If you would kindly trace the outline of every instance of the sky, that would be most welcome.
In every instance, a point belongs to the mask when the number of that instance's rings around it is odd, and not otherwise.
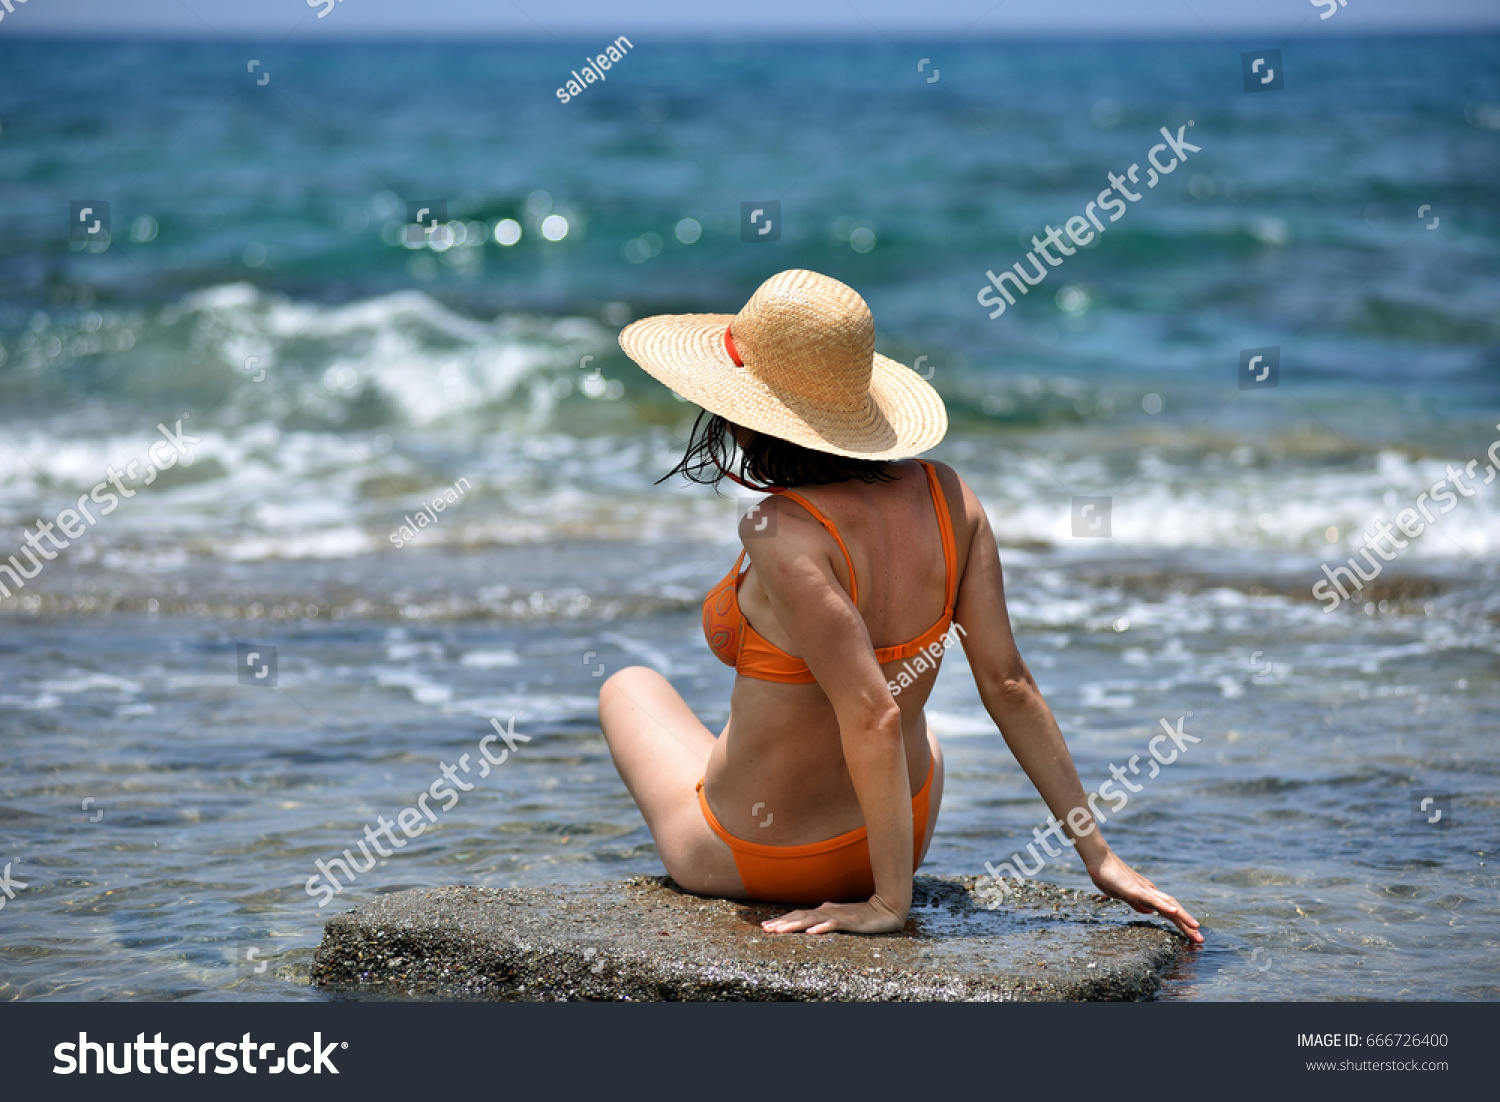
[[[0,0],[0,39],[33,35],[245,37],[294,34],[298,38],[421,37],[567,38],[635,34],[660,37],[785,36],[863,37],[884,34],[983,37],[1053,34],[1229,35],[1251,32],[1289,36],[1324,26],[1327,33],[1437,33],[1474,28],[1500,29],[1500,4],[1493,0],[1348,0],[1339,8],[1334,0],[998,0],[758,0],[733,4],[719,0]]]

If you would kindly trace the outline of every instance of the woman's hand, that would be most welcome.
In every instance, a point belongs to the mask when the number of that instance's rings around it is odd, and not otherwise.
[[[1146,914],[1157,913],[1170,920],[1193,942],[1200,943],[1205,940],[1199,930],[1199,923],[1174,898],[1158,889],[1151,881],[1132,869],[1111,851],[1097,868],[1088,869],[1093,882],[1106,897],[1123,901],[1139,913]]]
[[[810,934],[819,934],[835,931],[870,934],[897,932],[904,926],[906,916],[898,913],[882,901],[878,895],[867,902],[849,904],[827,903],[813,910],[798,910],[762,923],[763,929],[770,933],[784,933],[804,931]]]

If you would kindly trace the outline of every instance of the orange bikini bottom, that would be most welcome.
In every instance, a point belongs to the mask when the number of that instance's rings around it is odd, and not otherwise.
[[[696,786],[700,808],[710,828],[732,849],[734,861],[748,897],[760,901],[790,903],[856,902],[870,899],[875,889],[865,826],[829,839],[804,845],[777,846],[753,843],[727,833],[708,806],[701,779]],[[928,819],[933,770],[930,765],[927,779],[912,800],[914,837],[914,869],[919,865]]]

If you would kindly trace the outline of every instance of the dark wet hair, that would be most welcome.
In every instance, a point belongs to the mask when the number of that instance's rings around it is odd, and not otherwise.
[[[871,483],[896,479],[888,461],[850,458],[817,451],[762,433],[754,433],[748,443],[739,447],[739,464],[734,473],[752,488],[784,488],[858,480]],[[734,425],[725,418],[702,409],[694,423],[682,460],[659,480],[658,484],[677,474],[697,483],[716,487],[730,472],[737,445],[733,435]]]

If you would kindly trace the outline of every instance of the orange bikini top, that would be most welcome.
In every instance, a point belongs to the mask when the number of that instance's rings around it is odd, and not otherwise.
[[[709,592],[702,606],[703,629],[710,649],[724,664],[733,666],[740,675],[761,680],[792,684],[813,683],[816,679],[804,661],[781,650],[754,630],[739,610],[738,591],[748,568],[741,570],[746,554],[743,549],[728,574]],[[945,564],[945,607],[938,620],[920,636],[907,643],[876,649],[876,659],[881,665],[910,658],[937,642],[950,629],[957,595],[957,561],[955,537],[950,513],[932,464],[919,460],[926,473],[939,525]],[[834,524],[805,498],[789,489],[774,491],[801,504],[831,534],[843,552],[849,571],[851,601],[857,601],[857,583],[852,559]]]

